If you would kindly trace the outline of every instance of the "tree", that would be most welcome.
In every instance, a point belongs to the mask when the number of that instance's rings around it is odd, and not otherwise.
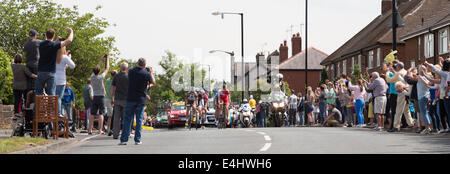
[[[2,103],[7,105],[9,104],[13,104],[14,100],[13,97],[13,93],[12,86],[13,76],[11,66],[11,62],[12,58],[10,57],[4,52],[0,49],[0,80],[1,78],[0,82],[0,99]]]
[[[82,99],[82,89],[87,79],[92,73],[92,69],[98,62],[102,56],[106,53],[110,54],[112,58],[110,62],[114,63],[119,53],[116,47],[114,46],[115,38],[101,36],[110,25],[105,19],[96,17],[91,13],[79,14],[77,5],[70,8],[63,8],[61,4],[54,3],[49,0],[2,0],[0,4],[0,47],[8,56],[12,57],[17,53],[23,52],[23,44],[27,41],[29,30],[33,29],[43,34],[47,29],[51,28],[55,29],[57,36],[66,37],[65,27],[71,27],[74,31],[74,41],[66,48],[72,51],[72,59],[76,65],[76,69],[67,69],[67,79],[71,84],[77,99]],[[77,106],[83,106],[83,100],[76,100]],[[39,35],[38,39],[44,40],[43,35]],[[98,6],[95,10],[100,10],[102,6]]]
[[[147,105],[147,109],[151,114],[155,114],[159,111],[161,111],[169,107],[172,102],[179,101],[183,101],[187,94],[186,89],[188,89],[192,86],[201,87],[202,81],[205,81],[206,70],[200,69],[200,65],[196,63],[184,65],[180,60],[178,60],[175,54],[169,51],[166,51],[166,55],[162,57],[162,59],[158,64],[163,68],[163,72],[155,75],[156,80],[157,84],[150,89],[150,93],[151,101]],[[172,80],[180,80],[180,86],[187,87],[180,90],[176,90],[172,83]],[[201,78],[199,79],[194,78],[194,74],[201,74]],[[190,76],[191,81],[187,81],[187,79],[182,78],[187,76]],[[182,75],[181,79],[176,79],[180,73]]]
[[[353,68],[353,72],[351,76],[352,83],[355,84],[358,79],[360,79],[361,71],[361,70],[358,64],[355,64]]]
[[[324,67],[321,71],[321,79],[318,86],[320,86],[325,83],[325,80],[328,79],[328,74],[325,68]]]

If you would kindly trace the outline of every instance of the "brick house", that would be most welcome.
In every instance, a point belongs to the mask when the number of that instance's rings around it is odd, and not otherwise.
[[[267,57],[267,61],[269,65],[272,65],[272,67],[268,67],[270,73],[271,70],[276,69],[284,76],[284,80],[289,84],[290,89],[295,91],[295,93],[301,92],[304,93],[306,85],[305,82],[305,74],[306,70],[305,63],[305,55],[306,51],[302,49],[302,40],[299,33],[292,35],[291,41],[292,47],[291,57],[289,57],[289,49],[287,45],[287,41],[284,41],[283,44],[280,44],[279,50],[275,51]],[[317,87],[320,81],[321,77],[321,71],[323,68],[323,66],[319,64],[329,55],[318,49],[313,47],[308,48],[308,86]],[[275,58],[279,58],[279,62],[273,61],[271,60]]]
[[[435,61],[440,54],[444,57],[448,57],[449,13],[450,4],[448,0],[398,0],[398,10],[403,19],[405,26],[401,28],[398,28],[397,47],[399,54],[398,58],[405,64],[405,69],[418,64],[416,63],[424,61],[424,55],[427,54],[427,59]],[[353,65],[358,64],[362,69],[369,68],[370,72],[375,71],[380,71],[380,67],[386,55],[390,53],[392,49],[392,30],[387,27],[392,18],[392,4],[391,0],[383,0],[381,4],[382,10],[380,15],[333,53],[320,64],[326,67],[329,78],[332,79],[344,73],[351,74],[353,70]]]
[[[284,76],[284,80],[289,84],[290,89],[293,89],[296,93],[305,91],[305,50],[302,50],[302,39],[299,33],[292,35],[291,42],[292,44],[291,57],[289,57],[289,50],[286,39],[280,46],[279,49],[266,56],[264,53],[257,53],[256,58],[256,62],[244,62],[245,72],[245,90],[248,96],[250,94],[248,91],[256,90],[258,86],[256,82],[259,79],[267,80],[270,76],[270,74],[273,69],[277,69]],[[321,71],[323,67],[320,63],[329,55],[318,49],[313,47],[308,47],[308,86],[317,87],[321,77]],[[241,62],[234,62],[232,66],[233,78],[234,82],[240,90],[240,78],[242,73]]]

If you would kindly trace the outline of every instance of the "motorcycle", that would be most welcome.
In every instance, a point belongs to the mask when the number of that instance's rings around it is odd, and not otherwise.
[[[228,127],[233,128],[234,128],[238,127],[239,123],[239,119],[238,115],[239,116],[237,112],[233,109],[231,109],[229,110],[230,116]]]
[[[253,114],[251,111],[252,111],[250,107],[244,107],[239,110],[239,114],[240,122],[239,127],[252,127],[253,123],[252,124]]]
[[[286,119],[286,113],[285,115],[286,109],[286,105],[284,101],[273,101],[271,104],[271,118],[270,116],[271,122],[273,127],[281,127]]]

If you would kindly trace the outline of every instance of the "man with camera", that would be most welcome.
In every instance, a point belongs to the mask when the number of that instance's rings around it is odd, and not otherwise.
[[[46,40],[40,43],[39,47],[39,51],[40,57],[38,61],[38,77],[35,83],[36,91],[36,95],[42,95],[44,92],[44,86],[46,94],[51,95],[56,95],[56,85],[55,80],[57,56],[59,60],[60,59],[57,55],[59,49],[68,45],[72,42],[73,38],[73,30],[67,26],[66,31],[69,33],[69,37],[65,41],[59,42],[55,42],[53,41],[55,37],[55,33],[54,29],[48,29],[46,33]]]

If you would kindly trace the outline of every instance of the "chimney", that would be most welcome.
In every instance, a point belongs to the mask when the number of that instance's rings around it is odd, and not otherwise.
[[[280,46],[279,50],[280,54],[279,59],[280,59],[279,62],[280,63],[287,59],[288,59],[288,52],[287,41],[285,40],[283,44],[280,44]]]
[[[392,10],[392,0],[382,0],[381,8],[382,12],[383,15],[385,13]],[[400,4],[410,1],[408,0],[397,0],[397,8]]]
[[[292,56],[294,56],[302,51],[302,40],[299,33],[293,35],[291,40],[292,44]]]

